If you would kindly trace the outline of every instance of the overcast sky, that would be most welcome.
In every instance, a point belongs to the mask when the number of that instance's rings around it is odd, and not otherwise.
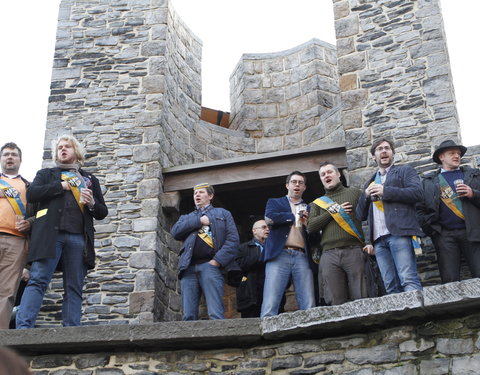
[[[229,111],[229,77],[243,53],[261,53],[281,51],[292,48],[314,38],[335,44],[333,20],[332,0],[221,0],[173,0],[174,8],[189,27],[203,42],[202,74],[203,78],[202,105],[215,109]],[[1,110],[3,121],[0,134],[0,145],[13,140],[21,147],[24,155],[21,173],[30,180],[41,166],[48,99],[54,50],[58,11],[60,0],[2,1],[2,21],[0,25],[0,39],[2,47],[0,69],[2,73]],[[480,144],[476,112],[478,96],[476,89],[480,80],[477,75],[476,42],[479,34],[477,21],[480,10],[480,0],[465,0],[461,2],[454,0],[442,0],[442,5],[455,88],[463,141],[466,146]]]

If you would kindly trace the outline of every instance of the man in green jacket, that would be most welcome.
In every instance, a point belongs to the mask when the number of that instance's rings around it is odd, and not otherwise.
[[[370,245],[364,248],[364,238],[361,223],[354,215],[354,209],[361,194],[360,189],[344,187],[340,180],[341,175],[337,167],[328,161],[320,165],[319,172],[320,178],[325,190],[325,195],[311,203],[310,216],[307,227],[309,234],[322,230],[321,246],[323,251],[320,261],[320,268],[325,300],[328,304],[337,305],[348,301],[367,297],[367,283],[364,271],[365,259],[364,251],[373,253],[373,249]]]

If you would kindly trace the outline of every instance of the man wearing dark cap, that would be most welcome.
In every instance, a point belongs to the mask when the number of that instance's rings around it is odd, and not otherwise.
[[[473,278],[480,277],[480,170],[466,166],[460,167],[461,159],[467,150],[467,148],[450,140],[445,140],[437,147],[432,157],[435,162],[441,166],[437,171],[425,175],[423,179],[424,201],[418,208],[420,224],[425,233],[430,236],[436,249],[441,279],[443,283],[460,280],[461,254],[463,253]]]
[[[239,237],[233,218],[230,212],[222,208],[213,207],[211,203],[214,196],[214,188],[207,183],[195,185],[193,191],[193,197],[196,208],[193,212],[181,216],[172,228],[171,233],[176,240],[183,241],[179,263],[178,267],[182,299],[183,313],[183,320],[198,320],[199,301],[202,292],[205,298],[210,319],[224,319],[224,311],[223,297],[224,291],[224,280],[223,275],[236,264],[235,259],[238,255]]]

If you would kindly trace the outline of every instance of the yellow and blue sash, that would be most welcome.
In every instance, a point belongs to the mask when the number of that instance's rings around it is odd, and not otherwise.
[[[347,212],[339,204],[335,202],[327,196],[323,196],[316,199],[313,203],[327,211],[332,217],[339,226],[349,234],[353,236],[359,240],[364,245],[364,238],[362,232],[358,230],[355,224]]]
[[[203,226],[198,232],[198,237],[202,239],[209,247],[214,248],[213,240],[210,230],[208,226]]]
[[[383,201],[380,199],[376,199],[378,200],[374,200],[373,202],[378,209],[382,212],[384,212],[384,210]],[[382,185],[383,184],[381,180],[380,173],[377,172],[375,176],[375,179],[369,185],[369,186],[375,183],[376,184]]]
[[[26,216],[26,210],[24,205],[21,199],[20,193],[6,181],[0,178],[0,187],[15,213],[17,215],[21,215],[24,219]]]
[[[440,197],[443,203],[457,216],[463,220],[465,219],[463,212],[462,202],[459,198],[458,194],[454,191],[442,174],[440,173],[438,177],[440,188]]]
[[[421,255],[422,253],[421,243],[421,239],[417,236],[412,236],[412,244],[414,251],[416,255]],[[372,202],[380,211],[384,213],[384,208],[383,201],[379,199],[373,201]],[[374,183],[378,184],[382,184],[381,178],[379,173],[376,173],[375,178],[375,180],[371,182],[369,186]]]
[[[83,212],[84,208],[84,204],[80,202],[80,189],[86,187],[83,178],[80,178],[76,173],[68,171],[62,171],[61,175],[61,179],[69,184],[73,195],[79,206],[81,211]]]

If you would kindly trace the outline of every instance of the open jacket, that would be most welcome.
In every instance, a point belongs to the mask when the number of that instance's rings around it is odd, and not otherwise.
[[[423,191],[420,178],[412,167],[406,165],[398,166],[394,165],[390,168],[383,186],[383,201],[386,225],[389,233],[395,236],[424,236],[417,219],[416,212],[416,203],[423,201]],[[375,173],[365,185],[356,208],[356,215],[358,219],[364,221],[368,219],[370,241],[373,243],[373,206],[371,198],[365,192],[366,189],[375,178]]]
[[[241,244],[237,262],[241,269],[242,273],[245,277],[240,284],[237,290],[237,310],[242,311],[247,309],[252,306],[260,306],[263,299],[263,288],[265,276],[265,266],[264,262],[260,260],[261,250],[253,239]]]
[[[234,260],[238,256],[239,242],[239,237],[234,220],[230,212],[222,208],[210,207],[205,214],[209,219],[212,233],[214,249],[215,254],[213,259],[220,263],[222,271],[227,277],[227,284],[232,285],[240,283],[241,274],[240,269]],[[178,273],[180,279],[184,272],[189,266],[192,258],[194,245],[197,238],[198,231],[202,226],[200,219],[202,215],[201,210],[196,210],[188,214],[181,215],[179,219],[172,227],[171,233],[176,240],[184,241],[180,253],[180,258],[178,266]]]
[[[279,198],[272,198],[267,201],[265,213],[265,220],[271,227],[269,235],[266,241],[264,252],[262,254],[262,260],[266,262],[275,258],[280,255],[283,250],[289,234],[291,226],[295,223],[295,216],[292,212],[290,204],[287,196]],[[305,250],[308,257],[310,260],[309,251],[309,244],[305,225],[302,225],[302,232],[305,244]],[[309,206],[307,210],[311,210]]]
[[[425,175],[422,180],[424,192],[424,199],[417,207],[417,212],[420,224],[424,232],[430,236],[436,233],[440,233],[442,229],[439,223],[440,189],[438,177],[440,169]],[[474,193],[473,198],[461,198],[468,240],[474,242],[480,242],[480,170],[466,166],[460,168],[464,174],[464,180],[465,184],[471,187]]]
[[[27,201],[30,203],[36,203],[38,207],[35,221],[33,223],[32,232],[27,261],[30,262],[47,258],[55,258],[55,247],[61,215],[64,207],[65,194],[72,194],[64,190],[61,184],[61,169],[56,167],[54,168],[48,168],[39,170],[27,191]],[[94,233],[93,218],[100,220],[106,217],[108,213],[101,190],[100,185],[96,177],[81,169],[79,171],[81,175],[89,178],[92,183],[91,189],[93,193],[95,204],[91,211],[85,206],[83,214],[85,243],[84,256],[84,261],[89,269],[93,268],[95,264],[94,237]]]

